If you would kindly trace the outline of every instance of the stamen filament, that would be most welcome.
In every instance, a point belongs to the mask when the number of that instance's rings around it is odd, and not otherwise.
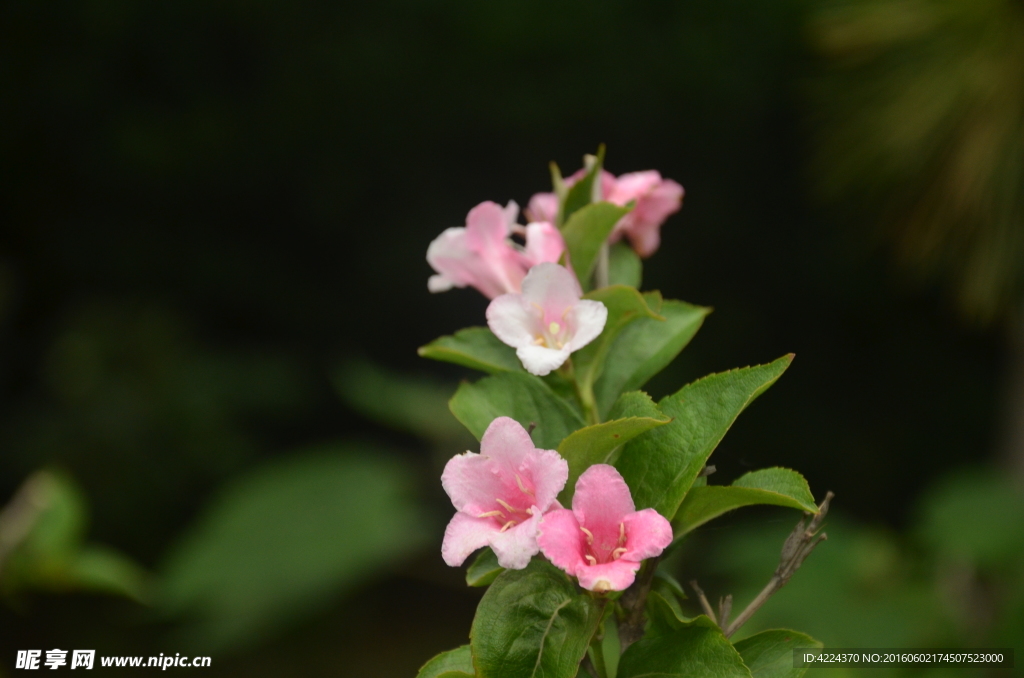
[[[508,511],[511,513],[524,512],[522,509],[515,508],[500,498],[495,500],[498,503]]]
[[[524,493],[529,495],[534,496],[534,492],[526,488],[519,474],[515,474],[515,478],[518,486],[520,490]]]
[[[619,537],[618,542],[620,545],[625,543],[625,532],[624,523],[620,521],[619,528]]]
[[[592,545],[594,540],[593,534],[586,528],[581,526],[580,529],[586,536],[588,545]]]
[[[477,515],[478,518],[496,517],[505,517],[503,512],[496,510],[487,512]]]
[[[500,530],[500,533],[502,533],[509,529],[517,524],[517,522],[513,520],[510,520],[504,524]]]
[[[588,560],[589,564],[593,566],[597,564],[597,561],[595,557],[589,554],[586,554],[585,557]]]
[[[613,560],[616,560],[622,557],[628,549],[624,548],[625,547],[621,547],[613,550],[611,555]]]

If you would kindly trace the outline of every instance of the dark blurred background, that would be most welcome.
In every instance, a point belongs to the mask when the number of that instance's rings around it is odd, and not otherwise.
[[[74,499],[70,546],[55,548],[45,577],[28,556],[7,568],[0,614],[0,675],[10,675],[18,648],[96,648],[99,654],[170,654],[212,647],[213,675],[410,676],[432,654],[465,642],[478,594],[439,561],[440,534],[451,510],[437,482],[443,461],[469,445],[444,403],[465,371],[421,360],[414,349],[437,336],[482,323],[486,300],[471,289],[429,295],[426,245],[483,200],[520,202],[549,187],[548,161],[571,173],[603,142],[612,173],[655,168],[686,187],[685,207],[663,227],[663,247],[645,266],[643,287],[715,309],[688,350],[648,387],[656,398],[703,374],[797,353],[792,369],[738,423],[714,456],[722,482],[767,465],[802,470],[817,497],[830,489],[853,542],[884,534],[864,551],[876,577],[880,557],[917,572],[914,586],[943,588],[921,524],[923,497],[952,473],[1014,466],[1018,372],[1024,173],[1024,6],[1013,0],[908,2],[725,1],[284,3],[87,1],[55,5],[9,0],[0,10],[0,505],[38,470]],[[730,569],[695,546],[679,569],[743,588]],[[814,619],[833,615],[835,602],[807,596],[802,629],[834,643],[857,632],[814,629]],[[90,569],[68,555],[83,544],[101,544],[113,565]],[[744,524],[728,520],[701,539],[738,539]],[[842,572],[829,570],[822,591],[844,587]],[[796,515],[764,513],[783,533]],[[1006,565],[1017,544],[994,559]]]

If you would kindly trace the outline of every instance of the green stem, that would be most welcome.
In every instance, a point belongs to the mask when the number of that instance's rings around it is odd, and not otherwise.
[[[582,380],[578,378],[573,364],[570,357],[559,370],[566,379],[572,382],[577,398],[584,412],[585,417],[589,425],[601,423],[592,384],[588,380]]]
[[[591,653],[591,657],[599,678],[608,678],[608,674],[603,651],[603,638],[599,638],[599,635],[595,635],[590,645]]]
[[[609,286],[610,264],[609,257],[610,255],[608,242],[606,240],[600,248],[594,274],[594,289],[600,289]]]

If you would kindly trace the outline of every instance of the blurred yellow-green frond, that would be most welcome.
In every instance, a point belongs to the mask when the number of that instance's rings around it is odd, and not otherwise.
[[[892,244],[899,261],[926,279],[945,279],[965,315],[988,323],[1020,302],[1024,286],[1024,2],[1014,0],[841,0],[819,4],[810,21],[810,39],[825,64],[813,83],[812,94],[818,134],[814,170],[824,197],[845,207],[860,220],[877,225],[883,238]]]

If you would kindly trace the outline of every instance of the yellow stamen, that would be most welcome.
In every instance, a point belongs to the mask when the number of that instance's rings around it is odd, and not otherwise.
[[[518,474],[515,474],[515,478],[518,486],[521,491],[526,494],[533,496],[534,494],[532,491],[526,488],[521,478]]]
[[[536,345],[541,346],[545,344],[545,341],[543,337],[539,336],[537,336],[534,341],[533,343]]]
[[[508,511],[511,513],[520,512],[525,512],[521,509],[515,508],[503,500],[501,499],[496,499],[497,504],[498,503]]]
[[[511,520],[506,523],[503,526],[500,530],[500,533],[502,533],[509,529],[509,528],[514,526],[517,524],[516,521],[511,521]]]
[[[628,549],[620,547],[613,550],[612,555],[613,560],[619,559]]]
[[[585,557],[588,560],[589,564],[593,566],[597,564],[596,558],[590,554],[586,554]]]
[[[592,545],[594,540],[593,534],[586,528],[581,526],[580,529],[586,536],[588,545]]]
[[[549,323],[548,329],[550,334],[554,335],[558,334],[561,329],[559,323],[553,321]]]
[[[484,513],[478,515],[478,518],[496,517],[500,517],[504,518],[504,513],[497,510]]]

